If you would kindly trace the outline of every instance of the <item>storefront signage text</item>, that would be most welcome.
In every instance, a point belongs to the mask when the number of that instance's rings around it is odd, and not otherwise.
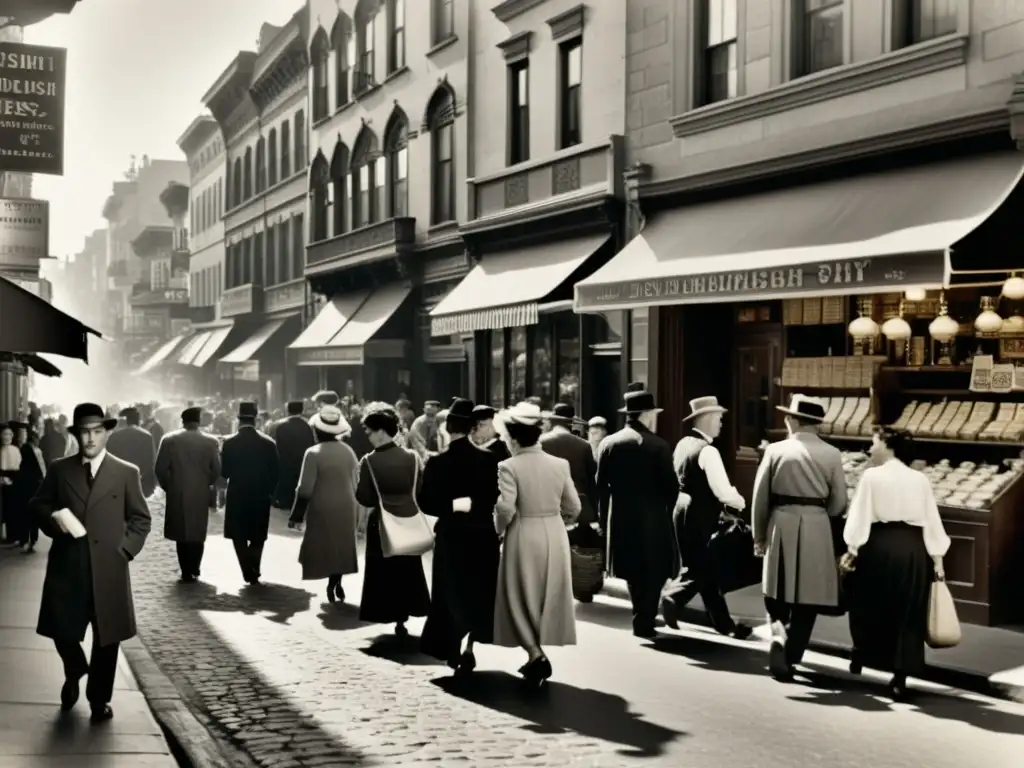
[[[64,114],[66,75],[66,49],[2,41],[0,45],[0,163],[5,171],[62,175],[64,154]]]
[[[363,347],[322,347],[313,349],[298,349],[298,365],[362,365],[364,360]]]
[[[621,306],[667,303],[695,303],[721,299],[778,298],[803,293],[810,294],[841,291],[857,292],[901,284],[941,284],[944,277],[943,256],[915,255],[902,255],[793,265],[771,269],[746,270],[619,282],[615,283],[577,286],[577,308]]]
[[[0,264],[7,266],[36,266],[40,260],[48,257],[49,207],[48,201],[23,199],[1,198],[0,203]]]

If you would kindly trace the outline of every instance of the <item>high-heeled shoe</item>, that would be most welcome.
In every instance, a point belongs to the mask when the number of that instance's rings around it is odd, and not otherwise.
[[[525,682],[533,686],[539,687],[548,679],[552,676],[553,672],[550,662],[545,656],[539,656],[522,667],[519,671],[523,676]]]

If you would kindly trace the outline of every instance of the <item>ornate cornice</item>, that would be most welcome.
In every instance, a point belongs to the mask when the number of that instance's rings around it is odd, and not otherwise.
[[[191,156],[194,151],[200,148],[207,139],[219,130],[219,125],[213,116],[204,114],[196,117],[177,140],[177,144],[186,156]]]
[[[504,0],[504,1],[492,7],[491,11],[498,20],[505,23],[530,10],[543,4],[546,0]]]
[[[552,39],[556,41],[562,41],[582,34],[586,15],[586,8],[585,4],[580,4],[546,20],[551,31]]]
[[[529,56],[532,37],[532,31],[523,31],[507,38],[496,45],[501,50],[505,60],[510,63],[521,60]]]

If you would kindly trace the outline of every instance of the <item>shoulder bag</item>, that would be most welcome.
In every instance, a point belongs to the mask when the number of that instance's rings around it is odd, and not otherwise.
[[[955,647],[961,642],[962,632],[952,595],[944,579],[936,578],[931,585],[929,600],[926,643],[929,647],[937,649]]]
[[[419,509],[415,496],[418,479],[419,459],[415,461],[413,482],[411,494],[412,502],[416,509],[416,514],[406,517],[395,515],[387,510],[373,470],[371,460],[367,457],[366,464],[377,495],[380,514],[379,529],[382,553],[385,558],[405,556],[420,556],[431,550],[434,544],[434,533],[424,513]]]

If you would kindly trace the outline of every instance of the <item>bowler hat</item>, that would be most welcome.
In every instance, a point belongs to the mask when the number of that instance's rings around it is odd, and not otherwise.
[[[629,383],[623,397],[624,403],[622,408],[618,409],[620,413],[633,414],[647,412],[660,412],[664,410],[656,406],[655,400],[653,394],[647,391],[643,384],[639,382]]]
[[[476,410],[473,401],[465,398],[455,397],[448,409],[448,416],[452,417],[473,418]]]
[[[242,401],[238,407],[238,417],[241,419],[255,419],[259,416],[259,411],[257,403],[250,401]]]
[[[102,407],[94,403],[81,403],[76,405],[73,411],[72,424],[75,429],[86,429],[101,425],[108,431],[113,430],[117,425],[117,418],[108,418]]]
[[[201,423],[202,419],[202,409],[199,407],[191,407],[184,409],[181,413],[181,421],[184,423]]]

